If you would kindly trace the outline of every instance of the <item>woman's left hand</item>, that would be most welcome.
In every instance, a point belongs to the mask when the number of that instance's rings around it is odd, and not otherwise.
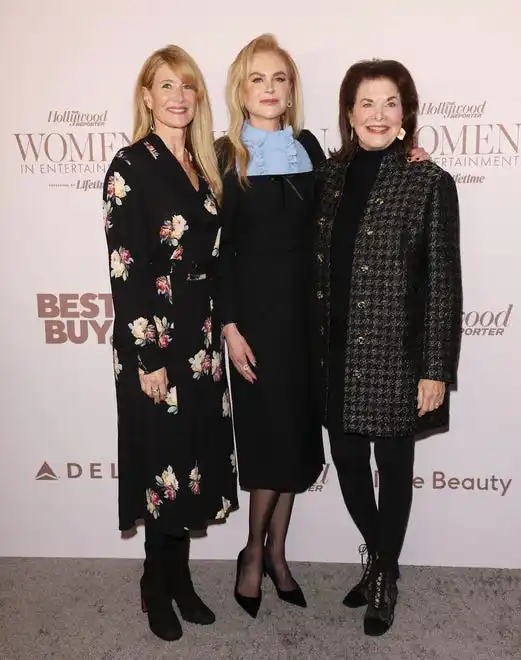
[[[408,155],[408,162],[415,162],[427,160],[430,160],[430,155],[421,147],[413,147]]]
[[[420,417],[439,408],[443,404],[446,386],[444,382],[425,379],[420,379],[418,386],[418,398],[417,396],[419,416]]]

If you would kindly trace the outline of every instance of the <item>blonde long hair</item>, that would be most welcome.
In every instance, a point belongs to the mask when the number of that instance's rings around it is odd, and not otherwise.
[[[170,45],[155,51],[145,62],[140,72],[136,83],[134,97],[134,117],[133,144],[149,134],[152,123],[152,114],[145,102],[143,95],[143,88],[151,89],[156,71],[163,65],[167,65],[174,71],[176,75],[186,83],[193,85],[197,92],[197,101],[194,118],[187,129],[187,148],[196,165],[211,187],[219,202],[222,196],[222,182],[217,162],[213,136],[213,124],[212,113],[207,88],[202,73],[194,60],[188,53],[178,46],[174,45]]]
[[[276,38],[270,34],[263,34],[250,42],[241,50],[229,68],[226,89],[226,100],[229,114],[228,145],[226,171],[230,170],[237,164],[238,179],[243,186],[247,184],[247,178],[246,173],[249,161],[249,152],[240,137],[244,122],[249,117],[243,100],[243,91],[250,71],[253,57],[259,52],[272,52],[277,54],[285,61],[288,71],[292,88],[292,105],[288,108],[280,120],[283,127],[292,126],[296,138],[303,128],[304,120],[302,88],[299,73],[295,62],[288,52],[281,48]],[[218,146],[224,148],[225,141],[221,140]]]

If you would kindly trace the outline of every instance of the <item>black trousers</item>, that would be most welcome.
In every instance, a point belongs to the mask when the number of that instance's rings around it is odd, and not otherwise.
[[[383,438],[344,434],[336,425],[331,425],[329,431],[332,458],[337,471],[342,494],[348,511],[364,539],[370,554],[374,557],[377,553],[382,570],[395,570],[405,538],[413,496],[414,436]],[[371,453],[371,445],[373,445],[378,472],[379,494],[377,503],[375,495],[373,476],[370,463]]]

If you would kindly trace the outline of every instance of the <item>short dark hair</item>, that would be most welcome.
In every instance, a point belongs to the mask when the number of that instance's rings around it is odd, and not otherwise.
[[[406,67],[398,61],[373,59],[357,62],[349,68],[344,77],[341,86],[339,96],[339,128],[341,140],[341,148],[330,153],[333,159],[344,162],[351,159],[356,149],[358,142],[356,135],[351,139],[352,130],[349,120],[348,113],[353,110],[358,89],[363,81],[384,78],[391,80],[399,90],[403,111],[403,120],[402,125],[406,133],[403,143],[404,152],[408,153],[414,145],[419,104],[416,86],[410,73]]]

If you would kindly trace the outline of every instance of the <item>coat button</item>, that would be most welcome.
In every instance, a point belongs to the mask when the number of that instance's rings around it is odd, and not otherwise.
[[[360,270],[363,272],[367,272],[369,270],[369,266],[365,264],[363,265],[361,265]]]
[[[322,299],[323,297],[323,293],[320,289],[318,292],[317,290],[317,297],[318,299]]]
[[[340,192],[338,189],[336,192],[335,190],[334,197],[337,198],[340,196]]]
[[[324,225],[326,221],[326,219],[323,215],[323,217],[319,218],[318,222],[320,225]]]
[[[325,334],[325,330],[323,325],[321,325],[319,329],[321,335],[324,335]]]
[[[374,232],[372,231],[374,230],[368,229],[366,232],[367,235],[369,236],[373,235]]]
[[[357,307],[360,309],[364,309],[366,306],[366,305],[365,301],[360,301],[357,303]]]
[[[357,343],[361,345],[365,343],[365,338],[363,337],[358,337],[357,339]]]
[[[324,367],[324,359],[322,358],[321,357],[320,362],[321,367]]]
[[[324,255],[322,253],[318,253],[317,255],[317,259],[319,263],[322,263],[324,260]]]
[[[361,374],[360,370],[356,369],[353,372],[354,377],[358,379],[361,378]]]
[[[374,201],[376,201],[376,203],[380,205],[384,203],[384,200],[382,198],[378,198]]]

